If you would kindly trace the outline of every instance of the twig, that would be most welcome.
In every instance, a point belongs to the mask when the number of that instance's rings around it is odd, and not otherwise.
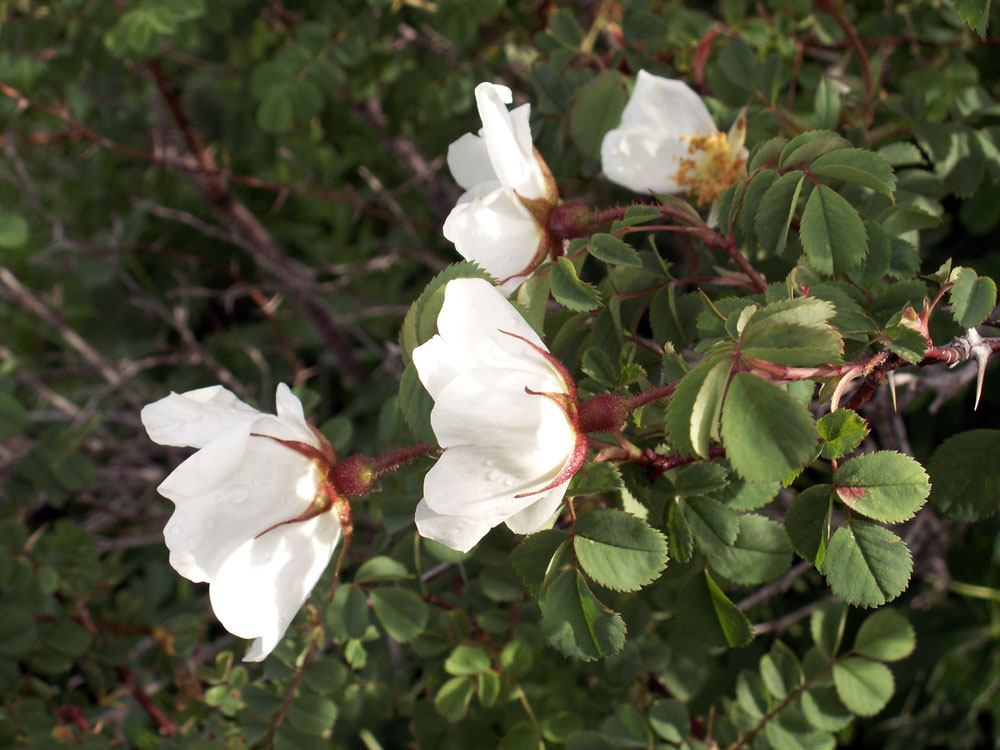
[[[127,667],[118,665],[117,670],[118,677],[128,685],[133,696],[138,702],[158,727],[160,734],[172,739],[176,732],[176,724],[168,718],[159,707],[155,704],[150,696],[138,682]]]

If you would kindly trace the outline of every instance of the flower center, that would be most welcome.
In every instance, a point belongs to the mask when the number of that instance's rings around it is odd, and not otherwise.
[[[725,190],[742,176],[746,162],[741,149],[734,154],[726,134],[721,132],[708,135],[680,136],[689,143],[688,151],[689,156],[680,158],[680,167],[674,178],[678,185],[695,196],[700,205],[707,206]]]

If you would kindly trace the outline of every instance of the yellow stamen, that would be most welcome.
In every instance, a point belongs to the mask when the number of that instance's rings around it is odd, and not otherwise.
[[[741,148],[737,153],[733,153],[725,133],[717,132],[710,135],[681,136],[682,140],[689,142],[688,152],[690,156],[679,159],[680,167],[674,178],[677,184],[693,195],[701,206],[707,206],[725,190],[745,174],[746,159]]]

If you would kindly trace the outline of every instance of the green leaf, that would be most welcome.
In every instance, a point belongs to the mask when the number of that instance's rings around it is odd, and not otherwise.
[[[360,565],[353,578],[354,583],[363,584],[407,579],[414,577],[403,564],[392,558],[380,555],[370,558]]]
[[[988,25],[991,0],[954,0],[953,4],[955,9],[963,20],[972,30],[976,32],[981,39],[985,39]]]
[[[534,658],[534,652],[528,643],[518,638],[514,638],[503,647],[499,658],[500,664],[504,672],[512,677],[519,678],[530,672]]]
[[[753,174],[765,166],[773,162],[776,163],[789,140],[781,136],[776,136],[762,143],[752,151],[748,165],[748,173]]]
[[[556,529],[549,529],[525,536],[523,540],[511,553],[511,563],[526,585],[537,595],[556,552],[564,542],[568,543],[570,537],[566,532]]]
[[[853,270],[861,263],[868,251],[867,231],[855,208],[831,188],[821,184],[815,186],[807,202],[801,218],[799,234],[803,248],[811,266],[826,276],[838,275]]]
[[[786,512],[785,521],[785,529],[794,550],[818,569],[822,569],[823,561],[825,557],[832,512],[832,488],[828,485],[814,485],[799,493]]]
[[[745,511],[758,509],[766,505],[775,498],[780,488],[779,482],[764,483],[749,482],[737,476],[732,476],[728,486],[720,492],[715,494],[714,498],[733,510]]]
[[[852,410],[842,408],[828,414],[817,421],[817,428],[821,444],[821,457],[828,459],[839,459],[854,451],[867,436],[870,430],[866,421]]]
[[[471,698],[476,687],[476,683],[474,679],[468,676],[459,676],[451,678],[440,687],[434,699],[435,710],[443,717],[450,722],[457,722],[464,718],[467,712]]]
[[[844,603],[836,600],[825,600],[820,603],[810,616],[810,632],[817,647],[824,657],[831,660],[837,655],[843,635],[848,609]]]
[[[338,581],[335,591],[333,600],[326,609],[325,620],[330,635],[336,642],[341,642],[351,639],[361,639],[365,634],[369,624],[368,603],[363,592],[355,586]]]
[[[742,232],[743,237],[752,243],[757,236],[755,232],[755,222],[761,201],[770,188],[777,180],[779,176],[773,169],[763,169],[752,178],[744,191],[742,203],[739,210],[739,227]],[[762,241],[758,243],[763,245]]]
[[[779,257],[784,254],[789,228],[794,215],[801,189],[805,179],[804,173],[800,171],[792,171],[781,176],[768,188],[761,199],[757,209],[755,226],[758,243]]]
[[[597,233],[592,236],[588,245],[588,251],[595,257],[607,263],[641,268],[643,264],[638,252],[628,244],[620,239],[609,234]]]
[[[620,73],[608,70],[587,83],[575,90],[569,112],[569,134],[575,145],[590,158],[599,159],[602,140],[608,131],[618,126],[627,100],[622,77]],[[567,10],[553,15],[553,18],[563,13],[572,19],[573,15]]]
[[[814,175],[830,177],[870,188],[894,201],[894,193],[897,180],[893,169],[885,159],[876,153],[863,149],[850,148],[829,153],[817,159],[809,169]]]
[[[694,463],[680,468],[673,477],[674,493],[677,497],[686,497],[697,496],[719,491],[728,485],[728,473],[725,467],[715,463]]]
[[[22,433],[29,423],[29,413],[16,398],[6,393],[0,393],[0,440],[9,440]]]
[[[732,378],[722,411],[722,438],[728,458],[736,470],[747,480],[761,482],[790,481],[815,454],[815,445],[818,438],[815,425],[807,409],[784,390],[775,385],[747,372],[739,372]]]
[[[29,235],[29,228],[25,219],[19,214],[0,214],[0,248],[14,249],[22,246],[27,242]]]
[[[544,747],[539,727],[528,721],[522,721],[509,727],[498,745],[496,750],[539,750]]]
[[[842,362],[843,344],[840,335],[827,322],[836,312],[834,305],[822,299],[796,298],[770,304],[757,310],[746,323],[740,336],[740,353],[744,356],[786,366],[814,366]]]
[[[308,735],[320,735],[332,728],[337,718],[338,712],[336,704],[330,699],[306,692],[302,692],[293,699],[287,709],[286,717],[293,727]]]
[[[555,11],[549,18],[549,32],[564,46],[575,49],[582,43],[585,34],[571,11],[563,9]]]
[[[37,641],[37,629],[34,619],[30,613],[18,607],[5,604],[3,616],[0,620],[0,656],[15,657],[22,655],[33,647]]]
[[[949,438],[939,445],[928,464],[928,469],[932,482],[930,501],[935,509],[951,518],[964,522],[980,520],[994,516],[1000,508],[1000,462],[996,461],[1000,445],[1000,430],[980,429],[960,433]]]
[[[580,572],[574,569],[564,570],[555,580],[541,604],[542,614],[542,634],[552,647],[567,656],[585,661],[600,659],[620,651],[625,641],[626,627],[620,615],[607,608],[593,595]]]
[[[635,591],[657,578],[667,562],[667,545],[665,537],[642,520],[626,512],[614,509],[598,508],[578,518],[574,525],[574,552],[584,572],[599,585],[618,591]]]
[[[731,364],[729,360],[710,359],[703,362],[688,373],[679,383],[668,404],[666,422],[667,433],[671,443],[680,455],[696,454],[707,458],[710,440],[717,428],[720,411]]]
[[[681,743],[690,732],[690,721],[687,707],[678,701],[670,699],[656,699],[650,707],[648,718],[650,726],[659,737],[670,742]]]
[[[709,646],[722,646],[737,647],[745,645],[753,639],[753,629],[748,619],[724,594],[706,570],[703,575],[693,575],[677,595],[677,617],[691,634]]]
[[[756,721],[764,717],[773,707],[772,697],[759,673],[748,669],[741,669],[737,678],[735,693],[736,699],[740,707]]]
[[[416,593],[407,589],[382,587],[371,591],[370,598],[375,614],[389,635],[396,640],[402,642],[410,641],[424,630],[429,616],[428,607]]]
[[[880,661],[896,661],[906,658],[914,651],[916,643],[914,630],[907,618],[893,609],[882,609],[868,616],[861,625],[855,638],[854,649],[858,654]]]
[[[888,702],[894,691],[894,680],[891,672],[885,665],[858,657],[850,657],[835,664],[833,668],[833,676],[838,696],[846,708],[856,714],[863,716],[872,716],[880,712]]]
[[[431,445],[437,444],[437,439],[430,424],[430,415],[434,405],[433,399],[423,386],[413,363],[409,362],[405,368],[400,382],[398,404],[407,425],[417,439]]]
[[[814,98],[814,109],[817,127],[826,129],[836,127],[839,120],[841,106],[840,95],[835,85],[824,75],[820,80]]]
[[[579,279],[575,267],[566,257],[559,257],[556,265],[551,268],[550,277],[551,290],[554,298],[567,309],[574,311],[592,311],[602,304],[601,296],[594,287]]]
[[[750,585],[762,583],[773,579],[782,574],[791,564],[792,552],[782,526],[775,521],[756,514],[745,514],[739,517],[739,532],[733,546],[709,556],[709,565],[717,572],[733,582]]]
[[[824,687],[813,686],[803,693],[801,699],[801,706],[804,717],[812,725],[821,730],[835,732],[839,731],[848,725],[853,720],[853,715],[843,704],[839,698],[835,687],[831,685]]]
[[[474,675],[485,671],[490,668],[491,662],[488,654],[482,646],[470,644],[461,644],[453,650],[444,663],[444,668],[447,673],[455,676]]]
[[[617,467],[610,463],[602,461],[586,463],[571,479],[566,492],[566,497],[572,497],[580,495],[597,494],[609,492],[616,492],[624,488],[621,472]]]
[[[739,521],[730,509],[715,500],[708,498],[700,498],[682,502],[678,506],[683,512],[686,526],[697,548],[707,554],[722,552],[734,543],[739,531]]]
[[[840,526],[832,536],[823,565],[823,572],[834,594],[849,604],[861,607],[877,607],[897,597],[907,587],[912,569],[912,558],[905,544],[899,537],[885,528],[861,520],[853,520]]]
[[[760,660],[760,675],[769,692],[776,698],[780,700],[785,698],[799,688],[804,683],[804,674],[798,659],[788,646],[781,641],[777,639],[768,653],[763,655]]]
[[[879,451],[858,456],[841,464],[833,474],[833,486],[839,498],[854,511],[875,520],[887,523],[897,523],[910,519],[924,503],[930,491],[930,484],[926,473],[917,461],[910,457],[893,451]]]
[[[277,134],[289,131],[292,127],[294,115],[294,103],[287,90],[283,88],[274,88],[266,94],[258,107],[256,120],[257,124],[264,132]]]
[[[498,673],[491,669],[480,672],[477,676],[477,695],[481,704],[486,707],[490,707],[495,704],[500,692],[501,686],[501,679]]]
[[[838,134],[828,130],[815,130],[802,133],[792,138],[783,150],[779,162],[779,168],[785,170],[807,167],[812,162],[824,154],[851,147],[851,143]]]
[[[677,503],[671,503],[668,515],[667,529],[669,538],[669,549],[674,559],[684,563],[689,562],[694,552],[694,543],[693,532],[684,512],[684,507]]]
[[[972,268],[963,268],[954,278],[954,284],[950,290],[950,299],[952,306],[952,316],[957,324],[963,328],[970,328],[982,323],[996,306],[997,294],[997,288],[995,282],[987,277],[979,277]]]

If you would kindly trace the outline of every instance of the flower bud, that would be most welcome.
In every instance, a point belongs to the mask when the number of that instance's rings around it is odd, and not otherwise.
[[[360,454],[356,454],[346,458],[330,470],[330,479],[338,494],[345,497],[357,496],[369,493],[375,485],[378,475],[377,463],[372,458]]]
[[[613,394],[598,394],[580,404],[578,408],[578,423],[580,431],[584,433],[601,432],[618,432],[622,430],[630,413],[626,400],[620,396]]]
[[[592,211],[587,205],[577,202],[571,202],[561,204],[553,208],[549,214],[547,228],[551,235],[561,240],[577,238],[588,235],[594,220],[594,215]]]

